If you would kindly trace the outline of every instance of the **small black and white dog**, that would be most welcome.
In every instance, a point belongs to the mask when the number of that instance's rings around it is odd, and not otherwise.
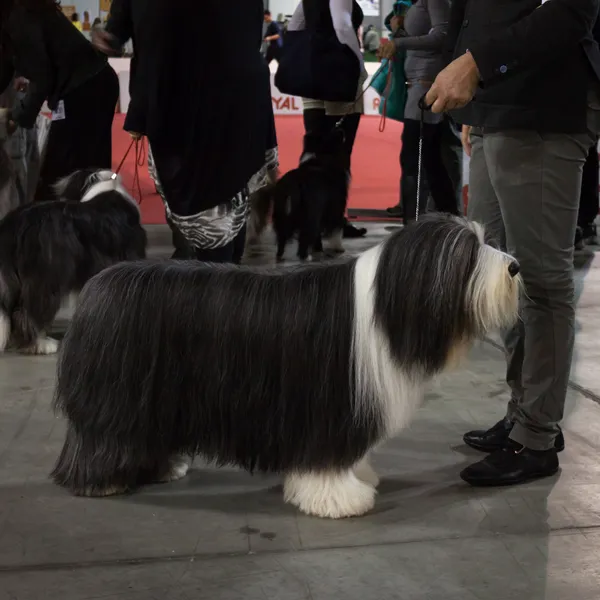
[[[271,188],[273,226],[277,239],[277,259],[282,260],[288,241],[296,234],[298,238],[297,256],[302,260],[310,259],[313,252],[323,252],[322,235],[329,242],[328,249],[337,252],[343,252],[342,238],[349,183],[349,176],[346,166],[343,132],[341,129],[335,129],[326,136],[307,133],[304,140],[304,150],[299,167],[287,173]]]
[[[23,352],[33,354],[51,354],[57,351],[58,342],[44,335],[63,303],[71,294],[78,293],[93,275],[118,262],[144,258],[146,253],[146,234],[141,224],[139,207],[122,185],[120,179],[110,171],[85,170],[77,172],[56,184],[57,200],[29,204],[13,210],[0,221],[0,352],[5,350],[9,343]]]
[[[281,473],[284,477],[284,499],[306,513],[331,518],[359,516],[373,508],[378,478],[369,463],[369,452],[408,425],[422,401],[425,384],[465,355],[473,341],[496,328],[513,324],[517,317],[520,285],[519,266],[510,256],[486,244],[482,227],[458,218],[437,216],[409,225],[354,259],[306,264],[292,269],[219,266],[190,262],[131,262],[106,269],[86,285],[64,341],[59,361],[55,404],[69,420],[65,442],[53,473],[54,481],[77,495],[104,496],[130,491],[145,483],[183,478],[195,454],[217,465],[235,465],[251,472]]]

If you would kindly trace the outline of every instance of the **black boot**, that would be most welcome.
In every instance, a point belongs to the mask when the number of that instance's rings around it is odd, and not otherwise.
[[[515,424],[506,418],[505,418],[487,430],[477,430],[466,433],[463,437],[465,444],[479,451],[491,453],[504,447],[509,440],[509,436]],[[563,451],[565,446],[564,436],[561,430],[555,440],[555,450],[559,452]]]

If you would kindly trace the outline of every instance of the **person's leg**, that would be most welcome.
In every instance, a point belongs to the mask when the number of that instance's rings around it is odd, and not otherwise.
[[[462,167],[463,151],[460,137],[454,130],[454,125],[449,117],[446,117],[442,123],[442,132],[441,147],[442,159],[446,170],[452,182],[458,212],[462,214],[464,210],[462,190]]]
[[[406,119],[404,123],[400,156],[401,169],[400,196],[403,209],[403,216],[405,225],[415,220],[417,208],[418,166],[418,154],[420,131],[420,124],[418,120]],[[419,212],[423,212],[426,207],[426,203],[425,186],[423,185],[424,173],[422,173],[422,179],[420,189]]]
[[[599,162],[597,144],[597,139],[590,149],[584,166],[583,171],[578,220],[578,225],[581,229],[581,234],[582,238],[588,238],[595,237],[595,227],[594,223],[599,211]]]
[[[452,214],[458,214],[455,189],[444,163],[442,152],[443,123],[437,124],[423,124],[422,170],[425,175],[422,180],[426,179],[437,211]]]
[[[589,149],[588,136],[540,135],[534,132],[492,134],[485,136],[486,151],[494,167],[491,177],[500,201],[506,229],[507,249],[519,261],[527,293],[523,298],[523,318],[525,333],[523,372],[523,398],[515,413],[516,424],[511,435],[512,439],[534,450],[546,450],[552,447],[562,417],[570,371],[574,332],[573,240],[576,226],[583,167]],[[519,172],[519,177],[507,175]]]
[[[490,171],[494,166],[489,164],[484,149],[483,137],[480,131],[474,129],[471,135],[472,152],[469,167],[469,188],[468,219],[480,223],[485,227],[486,235],[493,244],[506,252],[506,234],[500,204],[490,177]],[[488,430],[469,431],[463,438],[466,444],[481,451],[490,452],[504,446],[513,425],[512,416],[523,395],[521,376],[523,357],[523,340],[524,334],[521,320],[514,327],[503,333],[507,365],[507,382],[511,390],[511,397],[505,419]]]
[[[523,338],[522,399],[514,408],[514,423],[506,447],[484,460],[466,469],[460,476],[473,485],[507,485],[553,474],[558,468],[555,443],[560,433],[559,423],[562,419],[570,371],[574,336],[573,240],[575,232],[583,167],[592,139],[585,135],[543,134],[527,131],[486,134],[483,140],[485,154],[489,165],[490,179],[498,197],[505,226],[507,249],[519,262],[526,292],[522,299]]]

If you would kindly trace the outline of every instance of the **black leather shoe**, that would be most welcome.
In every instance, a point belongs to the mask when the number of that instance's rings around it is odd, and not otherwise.
[[[554,475],[559,470],[559,463],[556,449],[545,451],[532,451],[510,440],[509,440],[503,448],[494,452],[483,460],[468,467],[460,473],[460,477],[466,482],[473,486],[483,487],[515,485],[536,479]]]
[[[508,440],[514,424],[506,418],[497,423],[488,430],[477,430],[466,433],[463,437],[465,444],[477,450],[490,453],[502,448]],[[565,447],[564,434],[560,431],[555,440],[555,451],[562,452]]]

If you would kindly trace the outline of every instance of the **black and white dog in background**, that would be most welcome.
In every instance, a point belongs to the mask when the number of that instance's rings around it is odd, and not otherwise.
[[[361,515],[373,508],[378,478],[369,463],[369,451],[407,426],[422,401],[425,384],[465,355],[473,341],[517,319],[520,284],[519,267],[514,259],[486,244],[481,226],[456,218],[436,215],[399,230],[379,245],[350,260],[306,264],[292,269],[213,266],[190,262],[131,262],[104,270],[85,286],[63,344],[58,366],[56,405],[68,419],[67,437],[53,473],[54,481],[78,495],[105,496],[130,491],[145,483],[183,478],[195,454],[217,465],[234,465],[252,472],[282,473],[284,480],[284,499],[306,513],[331,519]]]
[[[34,354],[51,354],[57,351],[57,342],[45,335],[64,301],[72,294],[78,293],[89,279],[102,270],[119,262],[144,258],[146,253],[146,234],[141,224],[139,208],[116,175],[109,171],[86,170],[77,172],[61,181],[56,186],[57,200],[29,204],[13,210],[0,221],[0,353],[10,344],[22,352]]]
[[[313,252],[323,252],[322,235],[326,242],[327,249],[334,252],[343,252],[342,239],[345,212],[348,198],[349,177],[346,166],[343,133],[342,129],[335,129],[326,136],[307,133],[304,139],[304,151],[298,168],[288,172],[276,183],[261,190],[251,197],[251,221],[255,224],[252,229],[260,232],[266,225],[268,217],[272,211],[273,226],[277,239],[277,259],[282,260],[288,241],[297,235],[298,241],[297,257],[303,260],[311,259]]]

